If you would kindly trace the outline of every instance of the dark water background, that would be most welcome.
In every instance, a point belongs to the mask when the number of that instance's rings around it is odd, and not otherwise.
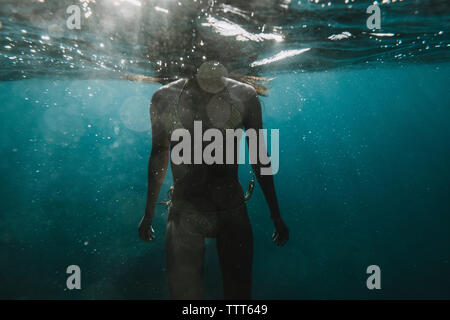
[[[388,37],[370,36],[365,28],[365,5],[341,2],[330,6],[305,2],[309,10],[301,11],[295,3],[287,16],[280,16],[278,2],[275,11],[252,10],[269,25],[280,25],[286,40],[278,44],[253,41],[229,50],[228,68],[246,69],[248,73],[277,77],[270,85],[270,96],[262,99],[265,128],[280,128],[280,169],[275,178],[282,214],[291,230],[291,240],[284,248],[271,244],[272,225],[259,185],[248,205],[255,241],[253,289],[255,298],[450,298],[450,143],[450,109],[448,47],[448,5],[442,1],[389,2],[381,7],[403,19],[403,24],[394,19],[379,32],[396,34]],[[144,60],[148,47],[140,51],[115,42],[102,54],[98,40],[79,42],[81,56],[72,48],[77,39],[63,38],[67,30],[45,41],[40,37],[49,34],[42,24],[47,17],[38,5],[57,5],[51,1],[26,6],[21,2],[1,1],[1,78],[0,87],[0,195],[0,298],[156,298],[168,298],[164,250],[165,210],[159,207],[155,221],[157,239],[150,245],[137,238],[137,226],[145,206],[146,172],[151,143],[148,104],[158,85],[128,82],[116,79],[123,72],[142,74],[171,73],[179,67],[153,68],[158,60]],[[208,240],[205,275],[208,298],[221,298],[220,276],[214,240]],[[248,65],[282,50],[312,48],[304,54],[253,68]],[[66,290],[66,267],[73,264],[80,265],[82,272],[82,291]],[[380,265],[382,290],[369,291],[366,287],[366,267],[373,264]],[[350,31],[354,38],[332,41],[326,37]],[[306,33],[290,33],[288,26],[301,27],[310,16]],[[362,12],[361,16],[346,16],[344,9],[351,4]],[[248,181],[250,167],[242,166],[239,173],[244,186]],[[170,172],[162,189],[161,200],[171,183]],[[152,51],[160,59],[167,58],[164,45],[159,52]],[[61,45],[74,58],[69,60],[60,53]],[[96,34],[107,45],[104,30]],[[53,14],[57,26],[65,19]],[[420,12],[414,16],[406,14],[413,9]],[[127,63],[115,68],[125,56]],[[13,14],[5,10],[22,9]],[[204,51],[216,55],[218,50]]]

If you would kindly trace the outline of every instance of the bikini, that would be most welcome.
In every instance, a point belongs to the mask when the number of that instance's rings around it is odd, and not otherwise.
[[[226,210],[207,212],[198,211],[181,200],[170,205],[166,233],[166,250],[167,272],[172,296],[178,298],[201,298],[203,290],[202,284],[205,248],[205,238],[216,238],[216,243],[218,250],[224,284],[224,292],[228,292],[233,285],[240,288],[239,296],[251,297],[251,271],[253,246],[251,226],[244,200],[237,208]],[[170,136],[174,130],[184,128],[178,112],[180,98],[186,86],[186,79],[178,98],[178,102],[169,110],[170,128]],[[223,127],[235,129],[242,126],[242,119],[241,114],[234,104],[229,91],[226,87],[231,104],[230,116]]]
[[[177,216],[180,223],[190,225],[190,233],[195,229],[196,233],[202,233],[206,236],[210,237],[216,232],[212,231],[217,229],[220,216],[227,215],[229,216],[234,214],[241,215],[246,202],[244,202],[237,207],[231,209],[210,211],[206,212],[201,212],[176,205],[175,203],[171,203],[168,219],[173,220]],[[181,90],[177,97],[177,101],[169,111],[169,139],[175,129],[185,129],[180,118],[178,111],[181,96],[185,89],[189,79],[185,79]],[[231,107],[230,116],[222,128],[217,128],[223,132],[227,129],[234,129],[242,127],[242,118],[241,113],[233,101],[227,85],[225,89],[227,93]],[[183,214],[175,214],[179,212]]]

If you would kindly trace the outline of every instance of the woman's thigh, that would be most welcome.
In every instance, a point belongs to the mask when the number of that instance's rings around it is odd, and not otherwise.
[[[166,249],[167,269],[169,282],[170,292],[173,299],[203,299],[203,268],[205,247],[204,238],[202,235],[192,231],[187,224],[176,220],[168,220],[166,235]]]
[[[251,299],[253,248],[253,237],[252,230],[248,216],[247,211],[245,206],[244,206],[235,211],[221,214],[218,225],[217,246],[223,279],[224,295],[224,299]]]

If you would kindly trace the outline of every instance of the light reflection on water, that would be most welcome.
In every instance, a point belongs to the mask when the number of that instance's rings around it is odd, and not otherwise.
[[[385,0],[378,3],[382,14],[381,30],[368,30],[366,26],[366,9],[373,1],[309,1],[271,0],[260,1],[152,0],[99,0],[95,1],[81,0],[77,3],[82,13],[80,30],[69,30],[66,25],[66,8],[75,3],[71,0],[21,1],[3,0],[0,9],[0,55],[4,58],[0,75],[3,80],[19,79],[42,76],[67,76],[81,78],[117,78],[123,73],[153,75],[176,76],[192,72],[193,64],[197,65],[204,60],[220,60],[230,71],[237,70],[243,74],[276,73],[297,70],[325,70],[337,67],[365,66],[383,63],[431,62],[448,61],[450,9],[446,0],[396,1]]]

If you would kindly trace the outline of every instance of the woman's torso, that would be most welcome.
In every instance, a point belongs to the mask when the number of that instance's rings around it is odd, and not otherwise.
[[[220,92],[215,94],[210,94],[203,92],[195,85],[188,86],[188,81],[184,81],[174,104],[169,107],[169,140],[175,129],[186,129],[190,136],[191,163],[175,164],[171,159],[171,166],[174,182],[174,190],[172,200],[174,206],[186,211],[198,211],[207,212],[228,210],[241,206],[244,202],[244,194],[238,178],[238,157],[239,141],[228,139],[232,143],[227,143],[226,129],[243,129],[243,106],[232,97],[227,86]],[[219,129],[221,137],[217,142],[217,147],[214,151],[205,153],[207,147],[215,138],[196,144],[202,147],[199,154],[199,148],[195,148],[196,141],[201,141],[207,129]],[[212,154],[218,163],[207,164],[205,158],[204,157]],[[172,153],[175,145],[180,142],[171,140],[170,144]],[[232,153],[233,162],[227,164],[227,157]],[[193,154],[201,155],[200,164],[197,157]],[[197,126],[194,130],[194,120]]]

